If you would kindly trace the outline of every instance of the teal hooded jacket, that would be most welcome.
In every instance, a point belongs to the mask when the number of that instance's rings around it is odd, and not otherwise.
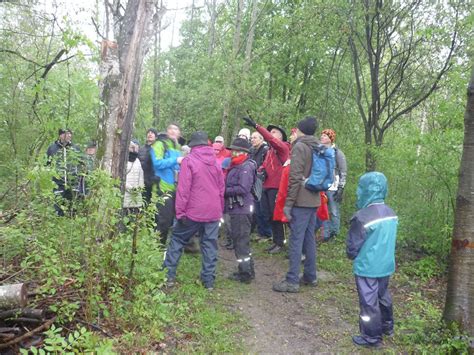
[[[381,172],[370,172],[363,175],[359,180],[357,191],[357,206],[359,209],[352,217],[346,243],[346,248],[347,256],[353,260],[353,271],[355,275],[364,277],[375,278],[385,277],[391,275],[395,270],[395,248],[398,222],[398,218],[392,209],[384,203],[388,190],[386,177]]]

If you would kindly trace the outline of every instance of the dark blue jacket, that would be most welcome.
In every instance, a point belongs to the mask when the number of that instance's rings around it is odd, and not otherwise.
[[[255,177],[256,165],[253,160],[248,159],[241,164],[232,166],[227,173],[225,188],[225,212],[231,214],[252,214],[254,210],[254,198],[251,192]]]
[[[387,181],[383,174],[376,172],[371,172],[363,175],[360,179],[357,191],[357,204],[360,210],[352,217],[346,243],[346,247],[347,256],[354,261],[353,266],[353,271],[355,275],[364,277],[377,278],[389,276],[395,271],[395,249],[398,219],[393,210],[384,203],[387,192]]]

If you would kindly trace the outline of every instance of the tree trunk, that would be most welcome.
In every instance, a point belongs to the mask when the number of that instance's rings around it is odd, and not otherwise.
[[[154,69],[153,82],[153,101],[152,105],[153,109],[153,125],[156,129],[158,127],[160,118],[160,97],[161,89],[160,85],[161,77],[161,70],[159,64],[159,59],[161,52],[161,16],[160,19],[156,22],[154,38],[154,54],[153,65]],[[164,1],[160,0],[160,8],[163,8],[163,2]]]
[[[100,140],[100,145],[98,153],[103,168],[111,173],[113,177],[120,178],[123,189],[126,173],[125,169],[128,158],[128,148],[133,127],[142,75],[142,66],[147,46],[147,30],[154,8],[154,4],[145,0],[129,0],[124,15],[120,19],[119,32],[117,36],[117,42],[109,41],[104,41],[102,48],[102,55],[101,72],[103,80],[100,86],[102,103],[104,103],[99,124]]]
[[[240,49],[241,33],[242,12],[243,6],[243,0],[238,0],[237,5],[237,10],[235,20],[235,30],[233,40],[232,54],[227,64],[229,75],[226,83],[225,98],[221,126],[221,133],[227,142],[231,137],[229,123],[229,113],[234,111],[233,105],[234,101],[233,98],[235,94],[235,70],[236,60]],[[235,131],[237,127],[235,126],[238,118],[234,118],[234,124],[233,131]]]
[[[467,93],[467,102],[464,119],[465,130],[464,135],[463,152],[461,161],[454,228],[449,268],[447,291],[444,313],[444,320],[458,323],[462,330],[466,331],[470,337],[474,337],[474,217],[474,68],[473,66]]]
[[[252,53],[253,45],[255,34],[255,29],[257,17],[258,4],[258,0],[252,0],[252,5],[250,27],[249,32],[247,38],[245,53],[245,59],[243,71],[246,76],[249,71],[252,59]]]
[[[209,31],[209,36],[208,53],[209,57],[211,57],[214,51],[216,40],[216,31],[215,27],[217,18],[216,4],[216,0],[212,0],[210,4],[208,6],[208,11],[210,16]]]
[[[27,300],[27,290],[25,284],[21,283],[17,284],[6,285],[0,286],[0,309],[22,308],[26,306]]]

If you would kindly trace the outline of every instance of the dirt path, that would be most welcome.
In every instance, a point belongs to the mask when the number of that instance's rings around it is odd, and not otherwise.
[[[327,295],[333,284],[338,282],[336,276],[328,272],[318,271],[318,279],[319,283],[317,287],[301,287],[298,294],[272,292],[272,283],[283,278],[287,270],[288,262],[282,255],[272,256],[257,253],[255,259],[256,280],[249,285],[242,285],[242,291],[233,307],[240,311],[248,321],[249,327],[247,334],[243,334],[244,346],[249,353],[270,354],[291,354],[328,353],[340,352],[349,353],[357,350],[351,346],[350,335],[357,331],[357,326],[345,320],[337,304],[338,295]],[[226,277],[230,272],[235,271],[236,264],[233,252],[220,249],[219,277]]]

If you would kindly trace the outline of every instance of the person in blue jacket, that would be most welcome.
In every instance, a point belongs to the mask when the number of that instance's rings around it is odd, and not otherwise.
[[[365,174],[360,178],[357,190],[357,205],[359,209],[352,217],[346,243],[346,250],[348,258],[353,260],[353,270],[359,298],[360,312],[359,324],[360,334],[351,338],[356,345],[370,347],[377,347],[381,345],[383,335],[392,336],[394,327],[392,299],[388,289],[389,279],[395,270],[395,249],[398,218],[392,209],[384,203],[388,190],[386,177],[381,172],[370,172]]]

